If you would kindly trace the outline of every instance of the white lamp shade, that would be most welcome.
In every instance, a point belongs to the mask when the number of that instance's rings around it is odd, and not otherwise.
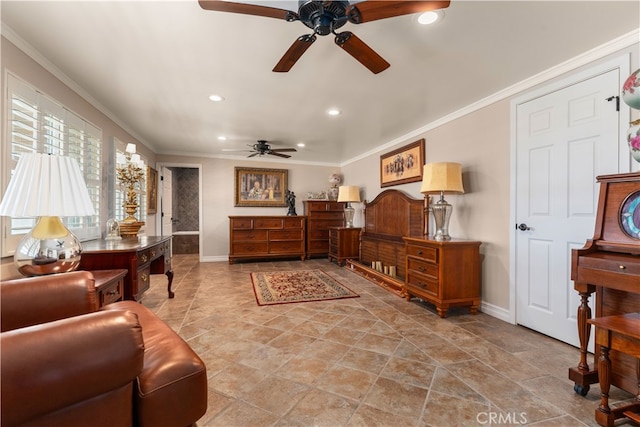
[[[125,149],[125,152],[128,153],[132,154],[136,153],[136,145],[132,143],[128,143]]]
[[[360,202],[360,191],[358,186],[339,186],[339,192],[337,202]]]
[[[66,216],[82,216],[95,214],[83,176],[75,159],[69,157],[32,153],[21,154],[14,174],[0,205],[0,215],[13,217]]]
[[[446,193],[464,193],[464,190],[462,181],[461,164],[450,162],[443,162],[439,163],[429,163],[424,165],[422,185],[420,191],[422,193],[439,193],[444,191]]]

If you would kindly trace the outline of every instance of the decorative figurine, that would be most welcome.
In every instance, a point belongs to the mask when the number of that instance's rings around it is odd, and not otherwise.
[[[288,207],[288,208],[287,216],[297,216],[297,214],[295,208],[295,193],[289,190],[286,190],[285,197]]]

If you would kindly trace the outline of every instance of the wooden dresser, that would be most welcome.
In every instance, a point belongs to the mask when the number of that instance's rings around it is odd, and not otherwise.
[[[328,256],[329,260],[335,260],[341,267],[347,259],[352,259],[357,260],[359,257],[359,249],[361,228],[333,227],[329,227],[329,249]]]
[[[306,257],[305,242],[306,216],[229,216],[229,228],[230,241],[229,264],[239,260],[285,257],[300,257],[303,261]]]
[[[598,369],[591,369],[587,361],[587,347],[592,327],[587,323],[593,314],[588,300],[595,291],[595,318],[638,312],[640,308],[640,173],[625,174],[607,175],[597,177],[600,187],[594,235],[581,249],[572,249],[571,278],[574,282],[574,289],[579,293],[581,301],[577,311],[577,331],[580,342],[580,360],[577,367],[569,367],[569,377],[574,383],[574,392],[586,396],[591,384],[598,382]],[[610,374],[612,384],[633,394],[638,393],[638,380],[635,373],[638,368],[638,360],[631,356],[612,349],[610,355],[612,366]]]
[[[469,306],[471,314],[476,314],[480,303],[480,263],[479,248],[482,242],[452,239],[447,241],[438,241],[426,238],[417,238],[405,237],[406,264],[405,291],[407,300],[414,296],[435,304],[440,317],[446,317],[448,310],[450,306]]]
[[[127,273],[124,279],[124,299],[140,301],[143,293],[150,287],[150,274],[165,274],[168,279],[168,297],[172,299],[174,295],[171,289],[173,277],[173,273],[171,265],[171,236],[143,236],[136,239],[124,239],[117,241],[94,240],[83,243],[83,250],[79,269],[90,270],[126,269]]]
[[[303,201],[304,211],[304,215],[307,216],[307,230],[306,245],[307,257],[318,256],[327,256],[329,251],[329,227],[340,227],[344,225],[344,203],[339,203],[334,201],[322,200],[307,200]]]

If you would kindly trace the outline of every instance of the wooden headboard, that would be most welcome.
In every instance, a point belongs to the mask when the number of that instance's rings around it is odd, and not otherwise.
[[[425,227],[425,200],[412,198],[402,191],[396,190],[385,190],[372,201],[364,204],[365,224],[361,237],[359,262],[351,262],[352,268],[372,281],[403,297],[403,285],[405,274],[405,245],[402,236],[421,237],[428,231]],[[372,268],[372,262],[381,262],[383,266],[395,267],[396,277],[381,273]]]

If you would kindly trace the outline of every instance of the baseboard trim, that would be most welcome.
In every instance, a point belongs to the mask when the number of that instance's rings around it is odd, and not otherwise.
[[[486,302],[481,301],[480,307],[480,311],[483,313],[508,323],[512,323],[510,319],[510,314],[509,310]]]
[[[201,256],[200,258],[200,262],[228,262],[228,256]]]

